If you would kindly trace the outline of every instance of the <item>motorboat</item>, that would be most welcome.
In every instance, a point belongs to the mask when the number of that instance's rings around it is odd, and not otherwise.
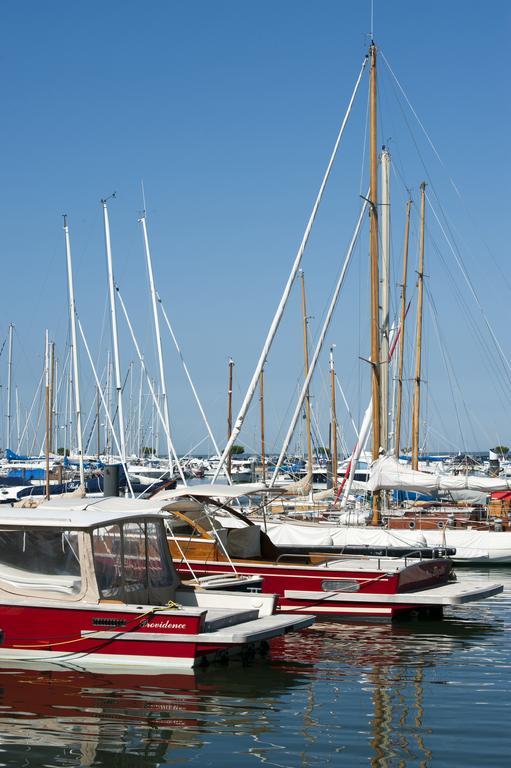
[[[215,659],[223,660],[232,655],[252,654],[257,648],[264,651],[270,638],[309,626],[314,621],[311,616],[276,614],[277,597],[273,594],[202,588],[183,583],[174,566],[167,542],[164,522],[168,515],[149,501],[117,498],[99,499],[58,499],[43,504],[36,509],[2,509],[0,513],[0,661],[76,663],[85,666],[107,665],[144,666],[161,669],[186,668]]]
[[[392,619],[419,614],[440,617],[445,606],[458,605],[488,598],[503,591],[501,584],[460,580],[454,575],[452,561],[447,557],[422,557],[419,550],[407,557],[373,556],[343,552],[338,549],[329,553],[313,542],[297,542],[295,547],[278,547],[260,527],[224,503],[219,503],[216,512],[208,507],[207,487],[170,490],[160,499],[162,506],[170,515],[167,525],[169,546],[179,572],[195,578],[224,574],[229,571],[246,576],[257,574],[263,577],[262,593],[276,593],[279,597],[279,609],[340,618]],[[229,511],[237,522],[233,524],[228,522]],[[209,494],[219,492],[210,486]],[[229,489],[226,494],[236,492]]]

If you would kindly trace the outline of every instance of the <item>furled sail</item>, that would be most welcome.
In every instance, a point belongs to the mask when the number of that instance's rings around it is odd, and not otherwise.
[[[304,496],[308,495],[311,490],[312,486],[312,469],[308,468],[306,475],[298,481],[291,483],[283,487],[282,489],[286,495],[304,495]]]
[[[375,461],[371,466],[369,479],[367,486],[369,491],[388,490],[407,490],[432,495],[439,491],[451,491],[468,490],[489,493],[498,491],[511,490],[511,480],[503,477],[492,478],[473,475],[459,475],[435,474],[414,470],[408,465],[401,464],[392,456],[385,456]]]

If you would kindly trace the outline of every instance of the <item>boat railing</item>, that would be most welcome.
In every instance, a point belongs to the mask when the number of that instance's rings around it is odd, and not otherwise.
[[[310,556],[320,557],[325,560],[329,559],[336,560],[344,558],[352,560],[365,560],[379,556],[374,556],[362,554],[353,554],[340,552],[334,553],[317,552],[310,551],[299,553],[282,553],[276,558],[275,562],[279,562],[285,559],[306,559],[312,557]]]

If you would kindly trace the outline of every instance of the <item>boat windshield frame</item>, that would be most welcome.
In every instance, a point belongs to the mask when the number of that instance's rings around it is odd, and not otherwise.
[[[168,545],[162,518],[130,518],[94,526],[90,531],[90,547],[96,582],[100,600],[120,602],[125,604],[164,605],[174,599],[176,590],[180,585],[180,579],[174,566]]]

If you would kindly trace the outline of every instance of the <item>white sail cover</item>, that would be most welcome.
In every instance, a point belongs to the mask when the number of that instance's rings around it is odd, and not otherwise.
[[[372,464],[367,489],[372,492],[380,490],[399,490],[412,491],[432,495],[439,491],[450,491],[469,490],[487,493],[511,490],[511,480],[504,477],[491,478],[473,475],[457,475],[435,474],[414,470],[408,465],[401,464],[392,456],[386,456],[377,460]]]

